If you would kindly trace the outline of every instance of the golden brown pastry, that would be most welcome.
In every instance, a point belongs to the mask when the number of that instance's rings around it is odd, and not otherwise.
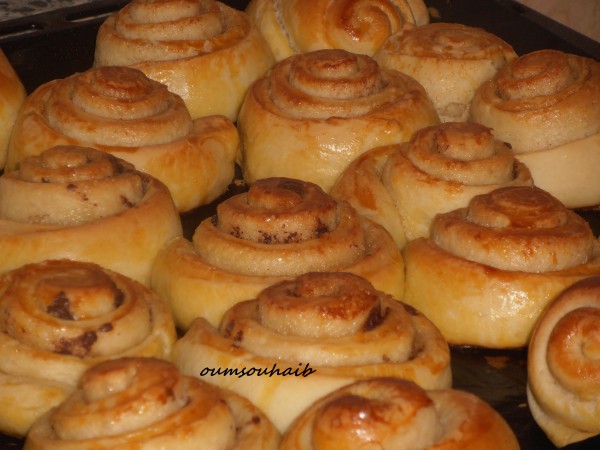
[[[448,346],[439,331],[424,315],[389,295],[377,290],[364,278],[348,273],[313,272],[304,274],[293,280],[281,282],[262,291],[256,299],[238,303],[227,312],[219,328],[215,329],[203,318],[198,318],[173,349],[173,361],[184,373],[201,377],[207,381],[232,390],[248,398],[267,414],[280,431],[285,431],[294,418],[314,401],[337,388],[357,380],[378,376],[392,376],[410,379],[427,388],[446,388],[451,385],[450,356]]]
[[[330,48],[338,48],[353,52],[372,56],[383,43],[387,37],[402,28],[404,24],[424,24],[429,22],[429,13],[423,0],[313,0],[309,2],[302,0],[251,0],[245,9],[266,38],[278,62],[295,54]]]
[[[571,286],[559,294],[541,316],[534,331],[529,345],[527,390],[529,406],[535,420],[558,448],[600,434],[600,277],[590,277]]]
[[[531,174],[525,165],[516,160],[509,146],[493,137],[492,130],[479,124],[460,122],[449,122],[419,130],[408,143],[381,147],[368,151],[353,161],[340,177],[330,192],[333,196],[347,201],[361,213],[384,226],[393,236],[399,246],[403,248],[408,240],[429,236],[430,225],[435,215],[466,206],[473,196],[489,192],[503,186],[518,185],[533,185]]]
[[[13,125],[16,119],[18,112],[26,97],[26,91],[18,75],[7,58],[4,52],[0,48],[0,170],[4,168],[6,160],[8,144]]]
[[[490,80],[481,85],[473,99],[471,110],[472,120],[492,128],[496,137],[510,144],[520,160],[529,167],[537,186],[551,193],[570,208],[600,205],[600,180],[596,169],[600,163],[600,102],[593,100],[600,98],[600,62],[555,50],[541,50],[524,55],[506,65]]]
[[[396,378],[375,378],[357,382],[339,389],[316,402],[306,409],[284,435],[280,450],[322,450],[375,448],[385,450],[433,449],[438,450],[519,450],[519,445],[514,433],[499,413],[478,397],[466,392],[452,389],[426,390],[409,381]]]
[[[61,258],[91,261],[148,285],[151,268],[158,251],[172,238],[182,235],[182,225],[169,191],[161,182],[146,174],[135,170],[131,164],[96,149],[73,146],[58,146],[22,160],[18,170],[6,172],[0,179],[0,274],[28,263]]]
[[[204,316],[214,327],[219,324],[224,313],[236,302],[253,298],[266,287],[309,271],[346,271],[365,277],[378,289],[401,299],[404,287],[404,266],[401,254],[388,233],[380,226],[361,216],[349,205],[335,200],[312,183],[283,178],[259,179],[248,191],[229,198],[218,205],[216,215],[203,221],[196,229],[191,242],[182,237],[173,240],[158,254],[153,270],[151,285],[171,306],[178,326],[187,329],[195,317]]]
[[[494,76],[500,67],[517,58],[517,54],[510,45],[498,37],[482,29],[455,23],[432,23],[416,27],[405,27],[389,37],[374,56],[376,60],[381,66],[400,71],[412,77],[422,84],[432,100],[442,122],[457,121],[468,120],[470,104],[476,90],[481,84]]]
[[[105,360],[126,356],[148,356],[168,359],[176,336],[173,321],[166,304],[147,288],[127,277],[94,264],[67,260],[50,260],[41,263],[26,265],[3,275],[0,279],[0,392],[0,430],[7,434],[25,435],[33,421],[65,398],[75,388],[80,377],[86,369]]]
[[[148,78],[139,70],[123,67],[100,67],[43,84],[28,97],[16,121],[9,148],[7,168],[13,170],[22,159],[56,145],[78,145],[97,148],[130,162],[137,168],[161,180],[171,192],[179,211],[186,211],[212,201],[224,192],[233,178],[239,138],[236,128],[231,121],[220,115],[192,120],[181,98],[168,90],[166,86]]]
[[[63,402],[41,418],[32,426],[24,446],[25,450],[99,450],[104,449],[133,450],[156,449],[190,450],[194,449],[277,450],[280,437],[278,433],[262,412],[247,400],[235,394],[210,385],[196,378],[183,376],[172,363],[154,358],[121,358],[99,364],[85,372],[76,391]]]
[[[193,119],[216,114],[223,115],[235,121],[244,96],[249,86],[275,63],[270,47],[247,14],[214,0],[133,0],[120,10],[112,14],[100,27],[97,35],[94,65],[99,66],[132,66],[142,71],[150,78],[167,85],[171,91],[182,97]]]
[[[408,243],[404,250],[406,269],[406,289],[404,301],[420,310],[438,326],[450,344],[499,348],[522,347],[527,345],[536,322],[553,297],[568,286],[583,278],[600,274],[600,244],[593,234],[587,222],[548,193],[536,187],[513,187],[502,188],[473,198],[467,207],[436,216],[432,224],[430,238],[420,238]]]
[[[266,75],[253,84],[242,106],[238,121],[242,147],[241,163],[244,179],[251,183],[260,178],[279,176],[301,179],[315,183],[328,191],[339,175],[351,161],[367,150],[377,146],[407,141],[417,129],[438,123],[439,119],[423,87],[413,79],[396,71],[383,69],[370,57],[341,50],[329,49],[293,56],[279,63]]]

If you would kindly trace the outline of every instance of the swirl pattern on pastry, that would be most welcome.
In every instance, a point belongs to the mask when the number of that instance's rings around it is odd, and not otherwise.
[[[529,405],[534,418],[556,446],[561,447],[600,434],[600,425],[598,421],[600,412],[600,277],[590,277],[571,286],[557,296],[539,319],[530,341],[528,356],[528,381],[527,385]]]
[[[340,177],[330,192],[333,196],[347,201],[360,212],[384,226],[394,237],[399,246],[403,247],[408,240],[429,236],[431,222],[436,215],[466,206],[474,196],[489,192],[504,186],[519,185],[533,185],[533,180],[527,167],[518,161],[509,146],[493,138],[492,130],[479,124],[462,122],[448,122],[419,130],[408,143],[384,147],[368,151],[352,162]]]
[[[498,70],[508,62],[516,59],[517,55],[510,45],[498,37],[482,29],[455,23],[434,23],[416,27],[406,27],[388,38],[384,44],[374,56],[380,65],[406,73],[423,85],[433,102],[442,122],[463,121],[468,120],[470,104],[475,92],[480,85],[494,76]]]
[[[404,379],[379,377],[360,381],[341,388],[318,400],[303,412],[283,436],[280,450],[314,450],[378,448],[386,450],[412,449],[481,450],[493,448],[500,450],[519,450],[519,444],[513,431],[499,413],[478,397],[467,392],[451,389],[425,390],[413,383]]]
[[[8,144],[11,132],[19,110],[26,97],[26,91],[21,81],[4,52],[0,48],[0,146],[0,169],[3,169],[6,162]]]
[[[387,37],[401,29],[406,24],[421,25],[429,22],[429,13],[423,0],[335,0],[331,1],[323,0],[312,1],[308,4],[301,0],[251,0],[246,10],[268,41],[278,62],[295,54],[324,49],[336,48],[372,56],[385,41]]]
[[[270,68],[275,62],[268,44],[245,12],[236,10],[216,0],[134,0],[107,18],[97,33],[94,66],[130,66],[142,70],[147,76],[168,86],[170,90],[182,97],[193,118],[221,114],[235,121],[245,92],[250,84]]]
[[[3,405],[10,405],[2,413],[0,422],[5,432],[24,435],[34,420],[63,399],[76,385],[79,378],[87,368],[107,359],[123,356],[151,356],[159,358],[168,358],[175,339],[175,327],[167,305],[147,288],[131,279],[95,264],[68,260],[49,260],[44,262],[26,265],[4,274],[0,280],[0,349],[3,356],[0,361],[0,393]]]
[[[279,176],[302,179],[316,183],[328,192],[337,177],[353,159],[367,150],[376,146],[406,141],[420,128],[438,123],[438,117],[423,87],[413,79],[399,72],[383,69],[370,57],[337,49],[328,49],[293,56],[279,63],[266,75],[253,84],[243,104],[238,121],[242,147],[241,164],[244,178],[251,183],[260,178]]]
[[[201,222],[196,229],[191,242],[183,238],[176,239],[169,243],[156,259],[151,284],[156,291],[171,304],[178,325],[186,330],[195,317],[202,316],[215,326],[220,323],[223,313],[236,302],[254,297],[264,288],[279,281],[310,271],[348,271],[369,279],[378,289],[400,297],[403,291],[404,280],[402,256],[389,234],[380,226],[362,217],[349,205],[334,199],[313,183],[284,178],[259,179],[247,192],[236,195],[218,205],[216,215]]]
[[[280,282],[263,290],[256,299],[237,303],[225,315],[217,331],[203,317],[196,320],[174,349],[173,360],[184,373],[205,376],[207,381],[233,390],[247,397],[267,414],[282,432],[303,408],[332,389],[356,380],[381,375],[411,379],[425,387],[449,387],[451,382],[448,347],[441,334],[425,316],[373,287],[367,280],[354,274],[339,272],[309,272],[289,281]],[[284,374],[286,369],[296,376],[252,376],[252,371],[269,375],[277,367]],[[214,376],[210,369],[232,368],[237,376]],[[238,375],[244,369],[247,378]]]
[[[192,120],[181,98],[168,90],[166,86],[148,78],[140,70],[124,67],[99,67],[43,84],[28,97],[15,123],[8,154],[7,169],[14,170],[20,160],[57,145],[78,145],[96,148],[112,154],[134,164],[136,168],[157,178],[167,185],[179,210],[186,211],[213,200],[223,193],[233,177],[235,160],[239,139],[235,126],[226,117],[214,116]]]
[[[583,278],[600,273],[600,244],[592,232],[587,222],[548,193],[536,187],[526,186],[513,186],[499,189],[473,198],[469,206],[436,216],[432,224],[430,237],[417,239],[407,244],[404,254],[407,270],[405,301],[422,311],[439,327],[448,341],[453,344],[503,348],[526,346],[539,316],[554,296],[568,286]],[[445,302],[446,308],[439,308],[439,302]]]
[[[33,425],[25,443],[27,449],[63,450],[157,448],[195,449],[276,450],[280,437],[274,427],[258,409],[243,398],[210,385],[196,378],[183,376],[171,362],[153,358],[125,357],[101,363],[83,373],[78,389],[59,405],[41,418]]]
[[[568,207],[575,208],[600,204],[600,184],[593,169],[600,161],[597,149],[600,144],[600,103],[589,100],[600,96],[600,62],[590,59],[554,50],[541,50],[524,55],[506,65],[490,80],[482,84],[473,98],[471,114],[473,120],[494,129],[495,137],[511,144],[518,158],[529,167],[537,186],[553,194]]]
[[[63,258],[91,261],[148,284],[153,261],[160,248],[169,240],[182,234],[181,222],[171,196],[166,187],[156,179],[134,169],[132,165],[109,154],[92,148],[72,146],[57,146],[23,160],[18,170],[6,172],[0,179],[0,246],[3,256],[0,266],[1,273],[28,263]]]

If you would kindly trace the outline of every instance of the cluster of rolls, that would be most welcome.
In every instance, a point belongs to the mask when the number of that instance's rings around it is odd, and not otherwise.
[[[6,56],[0,52],[0,269],[0,400],[0,431],[25,437],[25,449],[88,449],[169,448],[243,449],[427,448],[517,450],[520,444],[505,419],[478,397],[452,388],[451,345],[500,349],[529,347],[527,394],[532,416],[558,447],[599,434],[600,242],[586,221],[572,209],[600,205],[600,101],[600,61],[549,49],[519,56],[506,41],[484,30],[455,23],[432,23],[422,0],[251,0],[243,12],[216,0],[134,0],[104,20],[98,31],[92,68],[43,84],[27,94]],[[182,216],[208,204],[213,208],[186,233]],[[246,187],[234,196],[227,188],[238,181]]]

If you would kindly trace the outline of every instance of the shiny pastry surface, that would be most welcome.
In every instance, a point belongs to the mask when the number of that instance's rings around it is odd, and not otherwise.
[[[449,387],[451,382],[449,348],[438,329],[421,313],[373,287],[366,279],[350,273],[324,272],[309,272],[289,281],[284,281],[264,289],[256,299],[237,303],[227,311],[217,330],[202,318],[196,319],[185,335],[177,342],[172,359],[185,373],[202,377],[208,381],[233,390],[249,398],[264,411],[281,431],[285,430],[297,414],[312,401],[335,388],[355,380],[378,376],[394,376],[410,379],[427,388]],[[235,372],[229,376],[223,372],[229,369]]]
[[[353,52],[372,56],[390,35],[400,30],[404,24],[414,24],[421,25],[429,22],[429,13],[423,0],[336,0],[332,1],[320,0],[308,2],[300,0],[252,0],[247,4],[246,11],[257,25],[269,43],[278,62],[295,54],[330,48],[338,48]]]
[[[491,78],[506,63],[517,58],[517,54],[508,43],[496,36],[480,28],[472,27],[456,23],[433,23],[415,27],[405,27],[388,38],[373,57],[383,66],[403,72],[415,79],[424,86],[434,104],[442,122],[465,121],[469,118],[470,103],[477,88],[485,81]]]
[[[600,102],[589,100],[600,97],[600,61],[549,49],[536,51],[522,56],[503,67],[493,78],[482,85],[473,98],[471,119],[494,129],[496,137],[510,144],[520,160],[530,168],[537,186],[550,192],[570,208],[578,208],[598,205],[600,201],[600,183],[594,169],[600,161],[597,149],[600,144]]]
[[[397,378],[374,378],[357,382],[341,388],[315,402],[305,410],[284,435],[280,450],[299,450],[354,449],[375,448],[387,450],[416,449],[470,450],[481,449],[516,450],[520,448],[515,435],[502,417],[484,401],[472,394],[452,389],[426,391],[410,381]]]
[[[499,189],[473,198],[468,206],[437,216],[432,223],[430,238],[418,238],[406,246],[404,254],[407,269],[405,301],[424,312],[442,331],[447,340],[452,344],[500,348],[526,346],[537,320],[554,296],[576,281],[600,273],[600,244],[586,221],[547,192],[532,186],[513,186]],[[439,308],[439,302],[445,303],[445,308]]]
[[[172,306],[178,326],[187,329],[195,317],[202,316],[215,326],[219,324],[225,311],[236,302],[253,298],[264,288],[279,281],[292,278],[309,271],[338,271],[351,272],[366,278],[381,290],[400,297],[404,288],[404,266],[401,253],[389,234],[379,225],[361,216],[349,205],[334,199],[313,183],[289,178],[270,178],[259,180],[250,186],[248,191],[229,198],[218,205],[215,216],[203,220],[195,230],[192,241],[182,238],[172,240],[159,255],[153,268],[152,286]]]
[[[295,55],[279,63],[263,77],[254,83],[243,103],[238,121],[241,143],[240,163],[245,181],[251,183],[260,178],[279,176],[302,179],[316,183],[327,191],[352,160],[373,147],[406,141],[419,129],[439,122],[437,114],[423,87],[412,78],[399,72],[382,68],[369,56],[338,49],[326,49]]]
[[[528,378],[527,389],[529,404],[534,418],[555,445],[561,447],[600,434],[600,426],[598,419],[600,412],[600,365],[599,361],[600,343],[600,277],[590,277],[571,286],[557,296],[542,315],[531,338],[528,356]]]
[[[532,186],[534,181],[527,167],[518,161],[508,145],[494,138],[492,130],[479,124],[463,122],[447,122],[418,130],[408,143],[377,148],[365,153],[352,162],[340,177],[332,189],[332,195],[347,201],[361,213],[384,226],[394,237],[399,246],[403,247],[409,240],[429,236],[431,223],[435,216],[467,205],[472,197],[506,186],[517,185]]]
[[[3,256],[0,262],[0,272],[11,270],[28,263],[64,258],[94,262],[144,283],[149,284],[152,264],[158,252],[168,240],[182,235],[182,224],[171,195],[166,186],[154,178],[137,170],[129,163],[97,149],[70,145],[52,147],[38,155],[25,158],[17,170],[5,172],[0,178],[0,251]]]
[[[2,431],[10,434],[25,435],[33,421],[65,398],[77,385],[79,378],[86,369],[105,360],[123,356],[149,356],[168,359],[176,337],[174,324],[170,312],[164,302],[149,289],[129,278],[91,263],[63,260],[49,260],[41,263],[27,265],[6,273],[0,279],[0,354],[0,397],[5,407],[0,415]]]
[[[248,86],[270,68],[276,62],[269,45],[245,12],[230,7],[222,2],[211,0],[164,0],[156,1],[134,0],[107,18],[100,27],[97,35],[94,59],[94,66],[131,66],[141,70],[149,77],[168,86],[171,91],[182,97],[193,119],[216,114],[224,115],[234,122]]]
[[[154,449],[158,448],[187,449],[238,449],[273,450],[277,448],[279,435],[263,414],[246,400],[234,394],[223,391],[195,378],[182,376],[175,366],[167,361],[151,358],[134,358],[128,357],[100,363],[83,374],[78,388],[67,399],[36,422],[27,437],[24,448],[28,450],[39,449],[53,450],[82,449]]]
[[[158,178],[169,188],[179,211],[186,211],[212,201],[224,192],[234,175],[234,161],[239,141],[237,130],[231,121],[222,116],[213,116],[192,120],[183,100],[164,85],[149,78],[142,72],[133,68],[112,66],[95,68],[45,83],[30,94],[19,113],[13,131],[8,152],[7,169],[14,170],[22,159],[28,156],[37,155],[49,148],[58,145],[77,145],[97,148],[134,164],[137,169]]]

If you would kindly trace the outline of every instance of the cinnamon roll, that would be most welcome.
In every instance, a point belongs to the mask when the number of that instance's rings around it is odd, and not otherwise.
[[[248,398],[267,414],[280,431],[284,432],[297,415],[314,401],[337,388],[357,380],[379,376],[392,376],[410,379],[427,388],[447,388],[451,383],[449,347],[439,331],[423,314],[376,289],[364,278],[349,273],[309,272],[289,281],[280,282],[263,290],[256,299],[237,303],[226,314],[217,330],[203,318],[196,319],[189,330],[176,344],[173,351],[173,361],[184,373],[201,377],[209,382],[232,390]]]
[[[593,206],[600,204],[600,180],[595,169],[600,163],[600,103],[591,99],[600,98],[600,62],[590,59],[554,50],[541,50],[524,55],[506,65],[490,80],[481,85],[473,99],[471,110],[472,120],[492,128],[497,138],[511,144],[518,158],[529,167],[537,186],[551,193],[570,208]]]
[[[417,129],[438,123],[437,114],[423,87],[413,79],[399,72],[381,68],[371,57],[336,49],[328,49],[293,56],[279,63],[266,75],[253,84],[242,106],[238,121],[242,150],[240,162],[245,180],[251,183],[258,179],[275,176],[303,179],[317,184],[328,192],[338,176],[354,159],[367,150],[377,146],[407,141]]]
[[[450,344],[499,348],[522,347],[527,345],[536,322],[553,297],[568,286],[583,278],[600,274],[600,243],[593,234],[587,222],[548,193],[536,187],[511,186],[474,197],[467,207],[438,215],[433,221],[429,238],[420,238],[408,243],[404,251],[406,267],[406,289],[404,301],[420,310],[438,326]]]
[[[532,336],[529,346],[527,391],[529,404],[533,417],[555,445],[561,447],[600,434],[600,365],[599,361],[600,343],[600,277],[591,277],[574,284],[560,293],[540,317]]]
[[[211,115],[223,115],[232,121],[236,120],[239,109],[248,87],[276,62],[267,42],[247,14],[214,0],[133,0],[118,11],[109,16],[100,27],[97,35],[94,62],[94,66],[131,66],[144,72],[148,77],[166,85],[183,99],[193,119]]]
[[[96,149],[73,146],[58,146],[22,160],[18,170],[5,172],[0,178],[0,251],[3,256],[0,262],[0,273],[17,268],[28,263],[64,258],[94,262],[146,284],[149,283],[152,264],[159,250],[174,237],[182,235],[182,225],[169,191],[162,183],[148,175],[135,170],[131,164]]]
[[[168,90],[166,86],[148,78],[139,70],[123,67],[100,67],[43,84],[27,98],[16,120],[8,152],[7,169],[14,170],[21,159],[57,145],[79,145],[100,149],[132,163],[136,168],[157,178],[169,188],[179,211],[186,211],[212,201],[224,192],[234,176],[235,158],[239,143],[237,130],[231,121],[220,115],[192,120],[181,98]]]
[[[216,215],[201,222],[190,241],[182,237],[172,240],[156,257],[150,286],[171,304],[177,325],[184,329],[189,327],[194,318],[202,316],[216,327],[224,314],[234,303],[254,297],[266,287],[309,271],[340,271],[351,272],[366,278],[378,289],[400,298],[404,288],[404,265],[401,253],[388,233],[380,226],[361,216],[349,205],[334,199],[313,183],[283,178],[259,179],[248,191],[229,198],[218,205]]]
[[[432,23],[417,27],[405,27],[389,37],[374,56],[376,60],[381,66],[400,71],[412,77],[422,84],[432,100],[442,122],[463,121],[468,120],[470,104],[476,90],[481,84],[494,76],[499,69],[507,63],[517,58],[517,54],[509,44],[495,35],[482,29],[455,23]]]
[[[278,62],[295,54],[330,48],[338,48],[353,52],[372,56],[383,43],[387,37],[400,29],[406,24],[414,24],[421,25],[429,22],[429,12],[423,0],[320,0],[308,2],[300,0],[251,0],[245,9],[266,38]]]
[[[196,378],[183,376],[172,363],[154,358],[133,358],[129,357],[103,362],[89,369],[83,374],[77,390],[61,403],[34,423],[27,437],[24,449],[35,450],[163,449],[186,450],[190,449],[277,450],[280,437],[278,433],[262,412],[245,399],[233,393],[216,388]]]
[[[509,146],[493,137],[492,130],[479,124],[460,122],[449,122],[419,130],[408,143],[381,147],[368,151],[353,161],[340,177],[330,192],[333,196],[347,201],[361,213],[384,226],[394,237],[398,245],[403,247],[408,240],[429,236],[430,226],[436,214],[450,211],[467,205],[472,197],[506,186],[519,185],[533,185],[533,180],[527,167],[516,159]]]
[[[304,411],[284,435],[279,450],[350,449],[375,448],[386,450],[416,449],[471,450],[516,450],[520,448],[515,434],[500,414],[477,396],[463,391],[451,389],[425,390],[410,381],[394,378],[375,378],[357,382],[341,388],[317,401]]]
[[[147,356],[168,359],[176,336],[172,318],[166,304],[147,288],[131,279],[92,263],[63,260],[50,260],[40,263],[27,265],[6,273],[0,279],[0,395],[0,429],[7,434],[25,435],[34,420],[59,403],[74,390],[80,377],[86,369],[106,360],[126,356]]]
[[[26,91],[21,81],[4,52],[0,48],[0,170],[3,169],[6,162],[8,144],[13,125],[16,119],[18,112],[26,97]]]

